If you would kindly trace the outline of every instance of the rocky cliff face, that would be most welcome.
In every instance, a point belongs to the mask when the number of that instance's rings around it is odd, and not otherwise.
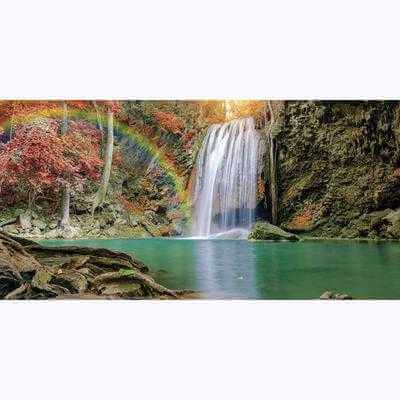
[[[310,232],[310,236],[337,237],[400,238],[400,156],[400,132],[399,127],[400,113],[399,102],[389,101],[287,101],[284,106],[282,122],[277,136],[278,147],[279,217],[282,226],[297,232]]]

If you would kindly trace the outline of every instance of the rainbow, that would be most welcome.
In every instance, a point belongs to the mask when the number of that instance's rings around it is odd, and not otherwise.
[[[124,123],[117,120],[119,133],[127,137],[131,140],[142,150],[150,154],[156,160],[159,167],[161,168],[172,183],[181,205],[181,209],[187,217],[190,211],[189,198],[186,188],[184,177],[179,172],[173,161],[169,158],[167,153],[161,151],[161,149],[146,136],[136,129]],[[11,126],[11,122],[15,125],[26,123],[40,117],[45,118],[63,118],[64,112],[62,108],[44,108],[46,109],[36,110],[19,116],[17,115],[4,121],[0,125],[3,129],[7,129]],[[98,119],[106,127],[107,117],[105,113],[93,111],[79,110],[68,108],[68,118],[83,119],[97,125]]]

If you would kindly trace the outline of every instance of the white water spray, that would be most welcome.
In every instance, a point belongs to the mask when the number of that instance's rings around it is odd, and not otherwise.
[[[208,130],[198,157],[196,167],[196,179],[193,202],[194,206],[194,218],[193,235],[198,236],[209,236],[235,229],[250,229],[255,215],[258,167],[258,163],[262,147],[260,135],[256,130],[253,118],[245,118],[226,123],[212,125]]]

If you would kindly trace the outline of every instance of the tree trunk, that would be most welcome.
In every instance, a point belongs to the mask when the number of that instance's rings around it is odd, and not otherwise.
[[[278,203],[277,182],[276,159],[276,143],[273,131],[275,120],[271,102],[269,99],[267,103],[270,115],[270,123],[268,131],[269,153],[269,179],[270,185],[271,207],[271,219],[272,224],[276,225],[278,221]]]
[[[61,208],[60,212],[60,216],[59,220],[58,227],[63,230],[66,230],[70,228],[70,223],[69,219],[70,215],[70,187],[69,183],[65,183],[62,190]]]
[[[108,189],[111,171],[112,164],[113,150],[114,137],[113,130],[113,113],[108,111],[107,130],[107,140],[106,144],[105,153],[104,168],[101,183],[93,203],[92,212],[92,216],[96,210],[105,200]]]
[[[62,102],[63,106],[63,119],[61,127],[61,134],[63,135],[67,132],[68,126],[68,110],[66,101],[64,101]]]
[[[104,134],[103,127],[100,116],[98,108],[97,103],[98,102],[94,101],[92,102],[96,112],[97,125],[99,130],[101,131],[101,142],[103,146],[104,138]]]
[[[70,230],[70,223],[69,219],[70,213],[70,185],[67,181],[63,186],[62,191],[60,214],[58,224],[59,229],[64,230]],[[61,127],[61,135],[63,135],[67,132],[68,126],[68,114],[67,103],[63,100],[63,119]]]

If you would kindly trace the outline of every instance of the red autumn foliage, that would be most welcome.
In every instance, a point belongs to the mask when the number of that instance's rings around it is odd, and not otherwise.
[[[174,114],[170,112],[159,111],[155,111],[157,112],[154,112],[154,117],[161,128],[162,129],[166,131],[171,132],[175,134],[181,134],[185,127],[183,122],[179,117]]]
[[[67,182],[76,190],[83,190],[84,184],[89,180],[97,180],[100,175],[99,170],[102,164],[99,155],[99,138],[92,129],[80,122],[70,122],[68,132],[64,135],[59,134],[59,121],[47,121],[38,123],[16,127],[12,141],[0,147],[0,163],[1,167],[0,182],[0,196],[10,201],[27,200],[31,202],[39,195],[45,194],[52,198],[58,192],[63,184]]]
[[[121,105],[120,101],[102,100],[96,100],[96,103],[99,108],[105,112],[111,112],[116,115],[121,111]]]
[[[4,122],[13,117],[20,117],[37,112],[41,110],[45,110],[60,107],[60,102],[56,101],[15,101],[17,100],[9,101],[5,100],[0,102],[0,122]]]

